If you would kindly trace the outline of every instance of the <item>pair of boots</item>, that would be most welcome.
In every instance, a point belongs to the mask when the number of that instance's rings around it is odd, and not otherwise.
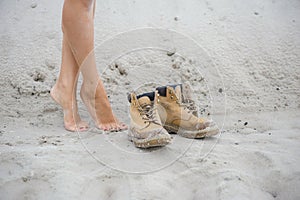
[[[130,113],[131,121],[128,133],[129,139],[133,142],[136,147],[143,148],[155,147],[160,146],[164,146],[171,142],[171,137],[169,133],[176,133],[187,138],[202,138],[215,135],[219,132],[218,126],[210,120],[198,117],[194,101],[190,98],[192,97],[189,85],[178,84],[180,85],[174,85],[158,87],[155,92],[145,93],[137,96],[135,93],[131,93],[128,97],[130,104]]]

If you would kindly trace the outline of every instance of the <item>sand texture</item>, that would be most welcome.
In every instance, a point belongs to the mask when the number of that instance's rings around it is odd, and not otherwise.
[[[158,199],[166,200],[233,199],[241,200],[264,199],[300,199],[300,47],[300,2],[296,0],[287,1],[267,0],[242,1],[156,0],[97,1],[95,21],[95,52],[98,70],[101,75],[115,113],[125,124],[130,122],[127,98],[128,93],[134,91],[141,92],[152,91],[156,86],[183,82],[191,85],[199,113],[214,120],[222,131],[216,137],[200,140],[193,140],[174,135],[172,144],[165,147],[146,150],[135,148],[127,138],[127,132],[104,133],[96,128],[80,98],[78,100],[80,115],[92,126],[87,132],[79,134],[65,131],[63,127],[63,113],[59,106],[52,101],[49,92],[56,80],[60,68],[61,56],[61,17],[62,1],[2,0],[0,4],[0,164],[0,199],[123,199],[143,200]]]

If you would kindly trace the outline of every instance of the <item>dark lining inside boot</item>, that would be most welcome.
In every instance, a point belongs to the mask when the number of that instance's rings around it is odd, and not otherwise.
[[[180,85],[182,91],[182,84],[173,84],[175,85],[170,85],[158,87],[155,89],[157,90],[159,95],[164,96],[166,96],[166,92],[167,86],[171,87],[175,89],[176,87],[176,86]],[[138,95],[137,94],[137,99],[139,99],[141,97],[145,96],[149,97],[150,101],[154,101],[155,96],[155,92],[147,92],[149,93],[145,93]],[[130,104],[131,102],[131,96],[129,93],[127,97],[129,102]]]
[[[175,89],[176,87],[176,86],[180,85],[182,91],[182,84],[173,84],[175,85],[170,85],[158,87],[156,89],[158,92],[158,94],[165,97],[166,95],[167,86],[171,87]]]
[[[138,99],[145,96],[149,97],[150,101],[154,101],[155,96],[155,92],[151,92],[147,93],[144,93],[140,95],[137,95],[137,99]],[[131,97],[130,93],[127,97],[129,102],[130,104],[131,102]]]

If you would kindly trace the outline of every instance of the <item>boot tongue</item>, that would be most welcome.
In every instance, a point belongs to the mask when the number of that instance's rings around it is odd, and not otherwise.
[[[140,97],[138,100],[139,103],[142,108],[143,108],[147,106],[151,106],[151,102],[149,97],[147,96],[143,96],[144,97]]]
[[[182,93],[181,86],[179,85],[175,87],[175,94],[177,97],[180,103],[181,101],[182,103]]]
[[[192,90],[191,89],[190,85],[185,83],[186,84],[179,85],[175,87],[175,93],[177,97],[180,101],[180,102],[184,102],[188,101],[193,100]]]
[[[152,107],[152,105],[149,97],[147,96],[142,96],[144,97],[140,97],[138,100],[138,104],[139,103],[143,111],[142,110],[143,115],[150,119],[151,117],[152,119],[152,113],[150,111]]]

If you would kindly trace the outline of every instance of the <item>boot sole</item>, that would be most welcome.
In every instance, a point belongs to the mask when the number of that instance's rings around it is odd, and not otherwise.
[[[163,134],[158,134],[152,137],[151,137],[144,139],[137,138],[132,135],[134,135],[130,129],[129,128],[128,139],[132,142],[133,142],[136,147],[140,148],[144,148],[159,147],[165,146],[171,142],[171,138],[169,135]]]
[[[219,132],[219,130],[217,126],[208,127],[202,130],[193,131],[180,129],[180,127],[172,125],[166,125],[165,123],[164,128],[170,133],[175,133],[183,137],[184,137],[192,139],[199,139],[207,137],[210,137],[218,134]]]

